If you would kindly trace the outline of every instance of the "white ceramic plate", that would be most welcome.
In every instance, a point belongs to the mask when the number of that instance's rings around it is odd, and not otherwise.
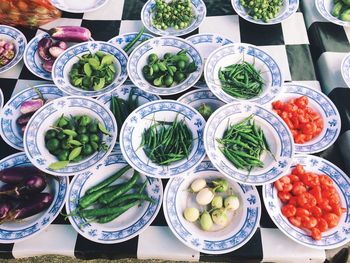
[[[56,0],[51,0],[51,3],[60,10],[72,13],[84,13],[93,11],[98,9],[105,5],[108,1],[109,0],[86,0],[82,1]]]
[[[64,177],[54,178],[49,176],[47,187],[41,192],[51,193],[54,197],[53,201],[49,208],[42,212],[22,220],[2,223],[0,226],[0,243],[12,243],[25,240],[39,233],[49,226],[58,215],[60,212],[65,202],[68,191],[68,184],[69,182],[68,177]],[[23,151],[9,156],[1,160],[0,161],[0,171],[10,167],[21,166],[33,166]],[[1,181],[0,186],[5,185]]]
[[[209,56],[213,51],[222,46],[233,43],[234,42],[227,38],[226,37],[215,34],[209,33],[201,33],[203,34],[199,34],[193,35],[185,39],[190,42],[197,48],[201,55],[204,60],[205,62]],[[201,78],[195,85],[200,88],[204,88],[207,87],[206,82],[205,84],[204,76],[201,77]]]
[[[322,234],[322,238],[319,242],[311,238],[309,233],[292,225],[286,217],[282,215],[281,210],[282,204],[277,195],[277,191],[273,185],[271,184],[264,185],[262,191],[263,199],[268,212],[270,216],[279,229],[286,235],[293,240],[298,243],[305,246],[317,249],[333,249],[341,246],[350,241],[350,218],[348,214],[350,203],[348,192],[350,188],[350,181],[348,176],[336,166],[328,161],[319,157],[308,155],[296,155],[293,159],[292,165],[288,172],[297,164],[302,164],[307,172],[313,172],[319,174],[326,174],[332,179],[335,187],[340,196],[341,202],[341,206],[347,209],[347,212],[342,214],[339,224],[335,227],[328,230]]]
[[[321,15],[323,17],[330,22],[338,25],[348,27],[350,26],[350,22],[341,20],[338,18],[333,16],[331,13],[332,10],[334,5],[334,1],[332,0],[315,0],[315,4],[316,8]]]
[[[138,235],[150,225],[157,215],[161,207],[163,194],[163,187],[160,179],[151,178],[141,175],[141,179],[137,183],[142,184],[146,179],[148,182],[144,192],[156,202],[152,203],[143,201],[140,206],[136,206],[130,209],[116,219],[106,224],[101,224],[93,222],[87,223],[85,219],[78,216],[69,217],[70,222],[76,231],[81,235],[90,240],[98,243],[109,244],[124,242]],[[78,200],[84,195],[87,190],[112,175],[128,164],[124,159],[120,150],[112,152],[105,160],[103,166],[99,165],[88,171],[75,176],[70,184],[70,188],[66,205],[67,213],[74,211],[79,205]],[[132,168],[116,181],[119,183],[124,182],[130,179],[133,174]]]
[[[215,112],[211,116],[207,122],[204,134],[204,143],[207,155],[217,169],[223,174],[229,178],[231,178],[240,183],[252,185],[262,185],[276,180],[282,176],[291,164],[294,153],[294,145],[293,138],[289,129],[282,119],[276,114],[257,104],[244,102],[238,103],[230,103],[220,108]],[[247,171],[238,169],[223,155],[219,149],[219,143],[215,140],[222,137],[229,123],[234,124],[236,123],[253,114],[256,125],[262,129],[275,159],[267,152],[263,153],[260,159],[264,164],[264,168],[256,168],[250,171],[249,176]]]
[[[110,43],[99,41],[91,41],[77,44],[66,50],[56,59],[53,66],[52,75],[53,80],[57,87],[64,92],[72,95],[85,96],[89,96],[93,97],[101,95],[112,91],[119,86],[123,84],[126,79],[128,75],[127,70],[127,62],[128,56],[123,50],[116,47]],[[100,90],[96,91],[87,91],[83,89],[73,86],[70,82],[69,73],[73,65],[74,64],[79,61],[79,59],[82,55],[91,53],[93,54],[98,51],[102,51],[106,54],[112,54],[115,58],[113,62],[116,72],[113,83]]]
[[[21,31],[13,27],[8,26],[4,25],[0,25],[0,40],[5,39],[3,40],[9,41],[15,45],[15,57],[6,65],[2,67],[0,67],[0,74],[5,72],[13,67],[22,59],[27,42],[26,38]]]
[[[331,146],[335,142],[339,135],[341,128],[341,121],[339,113],[336,107],[330,99],[322,92],[306,86],[294,84],[285,84],[282,89],[281,94],[275,99],[284,102],[303,96],[308,97],[309,105],[311,108],[320,114],[322,118],[324,123],[324,127],[322,131],[318,136],[307,142],[303,144],[295,144],[295,152],[307,154],[320,152],[326,149]],[[270,103],[267,108],[272,110],[272,106]]]
[[[279,13],[275,18],[271,19],[267,22],[265,22],[259,19],[260,20],[255,20],[248,14],[247,9],[243,7],[240,3],[241,0],[231,0],[231,3],[236,13],[242,18],[250,22],[261,25],[271,25],[280,23],[285,20],[287,19],[294,14],[297,10],[299,6],[299,0],[283,0],[283,5]]]
[[[205,152],[202,138],[205,124],[205,120],[196,110],[191,107],[179,102],[170,100],[161,100],[144,104],[130,114],[123,125],[120,134],[120,147],[126,161],[135,169],[148,176],[159,178],[168,178],[183,175],[189,175],[195,168],[205,157]],[[180,120],[184,119],[187,126],[192,132],[193,139],[192,148],[187,159],[186,158],[180,161],[173,163],[168,166],[161,166],[150,161],[140,146],[142,134],[152,123],[153,119],[163,121],[174,121],[176,117]]]
[[[203,88],[203,89],[196,90],[189,92],[188,92],[179,98],[178,99],[177,101],[181,102],[190,106],[196,109],[197,110],[201,105],[205,104],[210,107],[214,111],[221,107],[225,105],[225,103],[220,100],[208,89],[207,88]]]
[[[199,79],[202,73],[204,62],[198,50],[189,42],[183,39],[176,37],[156,37],[158,38],[153,38],[144,42],[135,48],[133,52],[130,54],[127,67],[129,76],[131,80],[136,86],[145,91],[153,94],[164,95],[170,95],[182,92],[193,86]],[[168,52],[173,54],[185,49],[187,51],[187,55],[190,59],[190,61],[194,61],[197,66],[197,70],[189,75],[182,83],[169,87],[157,87],[150,84],[144,77],[142,71],[143,67],[147,64],[147,59],[150,54],[155,53],[159,57],[163,57],[164,54]]]
[[[203,231],[200,227],[198,222],[194,223],[190,223],[184,219],[183,214],[186,207],[196,207],[195,195],[188,191],[190,185],[195,179],[202,178],[209,182],[214,179],[223,178],[223,177],[208,160],[204,160],[193,172],[190,176],[172,178],[167,184],[164,195],[163,206],[164,214],[169,227],[176,237],[187,246],[198,251],[209,254],[221,254],[230,252],[239,248],[249,241],[256,231],[259,224],[261,213],[261,205],[259,195],[255,187],[237,183],[232,179],[227,179],[232,192],[237,195],[240,201],[240,207],[234,212],[228,212],[230,223],[224,228],[218,228],[211,231]]]
[[[24,151],[23,142],[23,134],[19,125],[17,125],[16,120],[21,116],[20,109],[21,104],[24,102],[38,97],[38,95],[33,88],[29,88],[18,93],[11,98],[5,105],[2,111],[0,118],[0,134],[3,139],[7,144],[16,149]],[[63,96],[63,92],[54,85],[50,84],[41,85],[35,86],[41,93],[45,99],[49,101]]]
[[[0,112],[4,104],[4,97],[1,87],[0,90]]]
[[[255,69],[261,72],[261,75],[264,81],[264,87],[262,92],[259,96],[245,101],[249,101],[261,104],[265,104],[273,100],[280,91],[283,84],[283,78],[282,73],[277,63],[271,56],[264,51],[254,45],[239,43],[235,43],[226,45],[212,52],[206,62],[204,70],[204,75],[207,85],[216,96],[227,103],[233,102],[244,101],[231,96],[225,92],[223,90],[218,76],[220,68],[226,67],[234,63],[238,63],[243,59],[247,62],[254,65]]]
[[[30,120],[25,131],[23,140],[25,151],[30,161],[39,169],[47,173],[59,176],[70,176],[89,169],[102,162],[112,150],[116,141],[117,135],[117,125],[114,117],[110,110],[101,103],[94,99],[86,97],[70,96],[54,100],[46,104],[36,112]],[[101,150],[86,158],[79,162],[72,163],[60,170],[54,170],[47,168],[50,164],[58,161],[54,155],[50,154],[45,145],[45,140],[44,136],[46,132],[63,114],[66,116],[87,115],[101,122],[111,135],[112,136],[104,135],[102,137],[102,141],[106,143],[107,147],[106,151]]]
[[[127,33],[119,35],[109,40],[108,42],[121,49],[124,49],[127,44],[128,44],[137,36],[138,32],[129,32],[131,33]],[[140,44],[145,41],[154,37],[150,34],[146,33],[143,33],[140,38],[135,44],[128,52],[129,55],[139,44]]]
[[[187,34],[193,31],[199,27],[203,21],[206,16],[206,8],[205,3],[201,0],[191,0],[192,8],[196,17],[188,27],[184,29],[180,29],[176,30],[172,28],[169,28],[165,30],[161,29],[158,29],[152,25],[153,16],[152,11],[155,4],[155,0],[150,0],[145,3],[142,9],[141,14],[141,18],[142,22],[147,29],[151,32],[157,35],[166,36],[179,36]]]
[[[341,66],[341,73],[344,80],[348,87],[350,87],[350,53],[346,55],[342,61]]]

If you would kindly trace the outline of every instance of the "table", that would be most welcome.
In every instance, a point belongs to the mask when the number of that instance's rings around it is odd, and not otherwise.
[[[232,262],[236,260],[240,262],[272,262],[285,261],[287,257],[292,262],[301,262],[306,261],[323,262],[325,258],[325,251],[310,249],[295,243],[280,232],[273,223],[263,206],[262,216],[258,230],[250,241],[240,249],[224,255],[208,255],[194,251],[186,247],[175,238],[166,224],[162,209],[149,228],[138,236],[126,242],[113,245],[102,245],[89,241],[76,233],[69,223],[60,216],[44,231],[30,239],[16,244],[0,244],[0,258],[16,258],[47,254],[57,254],[86,259],[99,258],[136,258],[143,259],[156,258],[160,259]],[[311,49],[303,14],[299,11],[289,19],[279,24],[271,26],[259,26],[248,22],[235,15],[230,2],[226,0],[206,0],[207,16],[199,28],[190,34],[209,32],[223,35],[235,42],[244,42],[256,45],[270,54],[280,65],[286,82],[302,83],[320,90],[320,85],[316,78]],[[62,13],[62,18],[45,25],[46,29],[59,25],[80,25],[91,29],[94,40],[107,40],[119,34],[128,32],[137,31],[141,28],[140,12],[145,0],[110,0],[106,6],[94,12],[83,14]],[[30,86],[47,82],[36,77],[20,62],[16,67],[0,76],[0,85],[5,97],[5,102],[10,98],[12,94]],[[319,155],[329,159],[341,168],[343,168],[338,149],[332,147]],[[0,159],[16,151],[8,146],[0,138]],[[40,31],[22,28],[18,28],[26,35],[28,41]],[[304,1],[304,7],[309,2]]]

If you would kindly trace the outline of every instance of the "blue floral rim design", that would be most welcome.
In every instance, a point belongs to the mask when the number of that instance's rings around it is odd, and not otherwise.
[[[348,87],[350,87],[350,53],[346,55],[342,61],[341,68],[341,73],[344,80]]]

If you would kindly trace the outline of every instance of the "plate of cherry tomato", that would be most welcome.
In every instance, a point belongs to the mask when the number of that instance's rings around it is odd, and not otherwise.
[[[308,155],[296,155],[293,160],[293,163],[288,173],[273,183],[263,186],[262,192],[265,206],[270,216],[279,229],[286,235],[298,243],[312,248],[321,249],[332,249],[346,244],[350,239],[350,220],[349,211],[350,197],[349,192],[345,189],[350,189],[350,180],[346,174],[336,166],[328,161],[319,157]]]
[[[272,110],[276,112],[285,122],[291,131],[292,133],[295,144],[295,152],[307,154],[316,153],[324,150],[330,146],[335,142],[339,135],[341,127],[341,122],[338,110],[330,99],[320,91],[303,85],[295,84],[285,84],[280,94],[271,104]]]

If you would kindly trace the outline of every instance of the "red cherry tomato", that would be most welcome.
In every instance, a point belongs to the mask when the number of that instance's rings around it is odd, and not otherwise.
[[[322,174],[320,175],[319,176],[319,180],[321,184],[321,185],[326,186],[331,186],[329,187],[333,186],[333,182],[331,178],[326,175]]]
[[[303,182],[299,181],[295,182],[294,181],[293,186],[292,193],[296,196],[306,192],[307,191],[306,187],[305,187]]]
[[[307,210],[303,208],[298,207],[297,209],[296,207],[296,216],[302,217],[309,216],[310,216],[310,212]]]
[[[327,222],[329,228],[331,228],[337,226],[339,222],[339,218],[336,214],[332,213],[327,213],[323,215],[323,220],[324,218]]]
[[[322,202],[322,198],[323,200],[322,195],[321,188],[320,186],[316,186],[312,188],[309,192],[310,193],[314,196],[317,202],[317,203]]]
[[[310,217],[304,216],[306,217],[302,217],[302,223],[303,227],[304,227],[311,230],[313,228],[317,225],[317,219],[315,217],[311,216]]]
[[[310,209],[311,207],[316,206],[317,202],[314,196],[311,194],[307,192],[304,193],[298,196],[298,204],[302,207],[306,209]]]
[[[328,224],[326,220],[322,218],[318,218],[317,228],[322,232],[326,232],[324,231],[328,230]]]
[[[281,210],[283,215],[288,218],[289,217],[295,216],[296,212],[296,207],[292,205],[288,204],[284,206],[283,206]]]
[[[291,198],[292,197],[290,193],[281,191],[278,192],[278,197],[279,197],[281,201],[285,203],[289,201]]]
[[[295,217],[293,216],[291,217],[288,218],[288,219],[292,225],[293,224],[295,226],[300,228],[302,223],[301,222],[301,217],[295,216]]]
[[[317,218],[321,217],[322,215],[322,209],[317,206],[314,206],[310,208],[310,211],[313,216]]]
[[[321,240],[322,238],[322,234],[320,230],[321,229],[315,228],[314,227],[311,231],[311,237],[315,240]]]

